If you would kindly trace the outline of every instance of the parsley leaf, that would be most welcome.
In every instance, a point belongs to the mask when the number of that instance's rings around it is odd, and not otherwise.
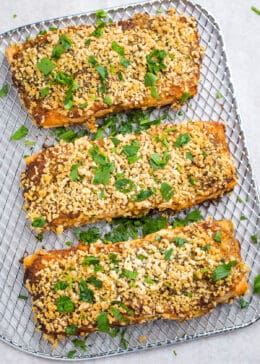
[[[187,214],[186,218],[182,220],[180,219],[175,219],[173,222],[173,226],[174,228],[180,226],[184,226],[188,225],[188,224],[193,222],[197,222],[202,219],[202,216],[200,210],[194,210]]]
[[[106,105],[111,106],[113,103],[112,99],[109,95],[105,95],[104,98],[104,102]]]
[[[156,99],[159,99],[160,97],[155,86],[151,86],[151,96]]]
[[[77,231],[76,229],[76,234],[78,238],[82,241],[87,244],[94,243],[99,239],[101,238],[101,236],[99,228],[95,227],[92,227],[87,230],[81,231]]]
[[[178,147],[183,147],[185,145],[190,142],[191,138],[189,134],[187,133],[183,133],[185,134],[180,134],[176,141],[175,140],[174,146],[180,148]]]
[[[65,49],[64,48],[61,44],[57,44],[57,46],[56,44],[54,48],[53,48],[51,57],[56,60],[60,58],[63,53],[65,53]]]
[[[180,104],[182,104],[188,100],[191,96],[189,93],[185,92],[185,94],[184,92],[181,98],[179,101]]]
[[[108,316],[107,312],[100,312],[96,319],[98,330],[102,332],[109,333],[110,329],[108,318]]]
[[[124,56],[125,55],[124,50],[124,48],[120,46],[117,42],[113,41],[111,45],[112,49],[121,56]]]
[[[65,290],[68,286],[68,282],[66,281],[59,281],[55,283],[54,288],[55,291],[61,290]]]
[[[167,55],[167,52],[163,50],[153,50],[147,57],[146,55],[147,67],[149,71],[149,72],[156,75],[159,71],[162,71],[166,69],[167,68],[165,64],[164,65],[164,60]]]
[[[152,153],[150,159],[150,164],[153,169],[153,170],[157,170],[161,168],[165,168],[166,164],[169,162],[170,158],[170,154],[166,152],[165,151],[161,157],[159,153]]]
[[[178,237],[174,237],[174,241],[177,245],[179,247],[183,247],[184,244],[188,242],[188,240],[184,238]]]
[[[124,328],[121,332],[120,346],[121,344],[122,346],[125,350],[127,349],[129,344],[127,340],[125,338],[126,328]]]
[[[75,334],[77,329],[77,325],[73,324],[70,325],[65,328],[65,330],[66,334],[70,335],[74,335]]]
[[[50,87],[44,87],[46,88],[42,88],[40,92],[40,97],[43,98],[47,96],[50,90]]]
[[[80,162],[76,163],[71,166],[70,177],[73,182],[76,182],[80,180],[81,178],[78,173],[78,169],[82,164],[81,160]]]
[[[82,278],[79,283],[80,295],[80,300],[85,301],[83,302],[93,303],[94,301],[94,294],[93,290],[92,290],[87,287],[87,283]]]
[[[205,245],[201,248],[201,249],[206,252],[206,251],[210,250],[211,246],[212,245],[207,244]]]
[[[254,282],[253,293],[259,294],[260,296],[260,276],[259,274],[254,278]]]
[[[252,6],[251,9],[253,11],[258,15],[260,15],[260,10],[258,9],[254,6]]]
[[[114,164],[112,163],[105,163],[107,164],[98,165],[100,166],[96,167],[94,175],[93,183],[97,185],[98,184],[100,184],[107,185],[109,182],[111,174],[114,170]]]
[[[251,241],[255,244],[259,243],[258,242],[258,238],[257,234],[253,234],[255,235],[251,235]]]
[[[137,155],[137,151],[138,152],[140,148],[140,144],[138,140],[134,140],[130,145],[126,145],[124,147],[123,145],[122,152],[126,157],[128,161],[129,164],[132,164],[136,162],[139,158]]]
[[[84,341],[77,339],[73,340],[72,342],[76,348],[77,347],[79,347],[84,353],[86,350],[86,345]]]
[[[170,201],[174,193],[174,191],[173,187],[171,187],[168,183],[164,182],[162,182],[160,190],[161,192],[161,194],[164,200],[168,202],[169,201]]]
[[[192,152],[187,151],[185,154],[187,159],[191,160],[192,162],[194,159],[194,158],[192,154],[190,153]]]
[[[103,92],[104,93],[106,89],[106,80],[108,76],[108,73],[107,68],[99,64],[93,56],[89,56],[88,61],[91,63],[98,73],[100,77],[101,81],[101,92]]]
[[[165,252],[164,257],[165,261],[171,260],[170,259],[170,258],[173,252],[173,248],[171,248]]]
[[[242,309],[247,308],[250,304],[250,302],[245,300],[246,299],[242,298],[239,300],[240,308]]]
[[[148,284],[154,284],[155,282],[155,281],[151,279],[152,278],[146,276],[145,278],[144,276],[144,282]]]
[[[231,268],[235,266],[237,263],[236,261],[232,261],[228,263],[224,263],[216,267],[213,272],[213,276],[212,277],[214,282],[215,282],[221,279],[228,277],[231,273]]]
[[[32,222],[31,226],[34,227],[43,228],[46,222],[45,218],[40,216],[40,217],[35,218]]]
[[[100,263],[98,262],[100,261],[98,257],[96,257],[89,255],[90,256],[86,256],[83,261],[82,264],[84,266],[96,265]]]
[[[39,70],[41,72],[46,76],[48,76],[53,70],[56,66],[51,60],[46,57],[43,57],[36,65],[36,66]]]
[[[16,132],[10,137],[10,141],[16,141],[22,139],[27,136],[28,132],[28,128],[22,125],[20,128],[18,128]]]
[[[130,280],[134,280],[138,275],[138,272],[127,270],[123,268],[121,273],[120,275],[121,279],[122,277],[126,278]]]
[[[146,189],[148,190],[142,190],[136,195],[135,200],[135,201],[139,202],[143,201],[148,198],[152,196],[154,193],[154,191],[150,189]]]
[[[77,133],[75,133],[73,129],[67,129],[63,127],[58,127],[52,132],[52,136],[53,135],[56,137],[57,141],[61,141],[62,140],[66,142],[74,142],[75,140],[76,139],[83,136],[87,134],[86,130],[82,130]]]
[[[114,307],[110,307],[110,311],[117,321],[121,321],[123,317],[122,313],[116,308]]]
[[[61,34],[63,35],[60,35],[59,40],[61,44],[64,49],[64,50],[69,51],[67,50],[71,49],[72,43],[71,39],[65,34]]]
[[[76,350],[72,350],[68,352],[67,355],[68,358],[73,358],[76,353]]]
[[[224,96],[219,92],[221,91],[217,91],[215,97],[216,95],[216,99],[220,99]]]
[[[135,187],[134,183],[130,179],[122,178],[123,179],[118,179],[115,183],[115,188],[119,191],[123,193],[128,193],[134,189]]]
[[[153,218],[151,217],[145,217],[142,219],[141,220],[142,225],[143,223],[142,230],[143,235],[147,235],[154,232],[158,231],[167,227],[167,219],[164,217]]]
[[[94,287],[98,288],[102,288],[103,284],[101,280],[100,280],[94,276],[91,276],[87,278],[86,282],[91,284],[95,286]]]
[[[61,295],[56,301],[57,311],[61,313],[69,313],[73,312],[75,307],[73,302],[71,301],[70,297],[69,297],[65,295]]]
[[[221,243],[221,239],[222,231],[218,230],[220,231],[217,231],[215,235],[214,234],[213,238],[217,243]]]
[[[8,91],[8,85],[3,85],[1,89],[0,90],[0,97],[3,97],[7,95]]]
[[[156,82],[158,79],[158,77],[152,73],[146,73],[145,75],[144,82],[146,87],[149,86],[154,86]]]
[[[22,295],[20,294],[18,297],[18,299],[27,300],[28,298],[28,296]]]

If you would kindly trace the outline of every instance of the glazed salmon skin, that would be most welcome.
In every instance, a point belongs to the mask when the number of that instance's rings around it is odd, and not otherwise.
[[[232,190],[236,183],[236,170],[229,152],[225,136],[224,124],[215,122],[203,122],[197,121],[180,124],[155,126],[138,134],[129,134],[92,141],[87,137],[79,138],[73,143],[67,143],[63,142],[26,159],[27,169],[22,173],[21,180],[25,201],[24,208],[33,228],[40,233],[49,229],[59,234],[65,229],[83,224],[96,222],[103,219],[109,221],[114,218],[123,217],[132,217],[145,215],[152,210],[162,210],[170,209],[175,212],[190,207],[207,200],[218,198],[228,191]]]
[[[87,245],[79,245],[68,249],[51,251],[39,250],[23,260],[25,275],[24,279],[26,286],[32,297],[36,328],[44,333],[44,337],[55,344],[68,335],[86,335],[97,330],[111,333],[113,327],[144,323],[156,319],[185,320],[194,318],[208,313],[220,303],[231,303],[233,299],[246,293],[248,289],[247,278],[248,267],[242,261],[239,242],[235,239],[233,224],[230,220],[214,221],[209,220],[182,227],[165,229],[136,240],[113,244],[98,243]]]
[[[17,88],[22,102],[32,118],[34,123],[45,128],[49,128],[78,123],[83,123],[94,132],[96,128],[95,119],[112,113],[140,108],[157,107],[169,105],[177,109],[191,97],[197,93],[203,49],[199,42],[199,36],[195,19],[184,15],[177,15],[173,8],[165,15],[136,14],[132,19],[123,20],[116,23],[105,23],[106,19],[103,12],[97,13],[97,22],[96,26],[88,25],[70,26],[66,28],[41,32],[36,38],[32,38],[23,43],[12,45],[6,49],[6,56],[11,67],[14,84]]]

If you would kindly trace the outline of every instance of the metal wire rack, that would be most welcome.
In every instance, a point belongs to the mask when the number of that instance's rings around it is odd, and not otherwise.
[[[88,13],[35,23],[0,34],[0,88],[4,83],[9,85],[9,94],[0,100],[0,133],[1,137],[0,150],[0,271],[0,339],[18,349],[41,357],[53,359],[67,359],[67,353],[74,348],[70,340],[62,341],[54,351],[50,344],[42,338],[41,333],[35,332],[30,300],[18,300],[18,294],[27,295],[23,283],[23,270],[19,261],[22,256],[33,253],[35,249],[42,246],[31,232],[29,224],[22,209],[23,200],[19,185],[20,173],[25,166],[23,155],[34,153],[40,150],[46,138],[51,142],[50,130],[40,130],[32,124],[30,119],[20,103],[17,92],[11,85],[11,75],[8,64],[4,56],[4,51],[10,42],[20,42],[36,35],[39,31],[53,27],[64,27],[70,24],[76,25],[94,22],[94,14]],[[260,237],[259,224],[259,202],[246,147],[228,67],[222,39],[219,28],[214,19],[201,7],[184,0],[164,0],[133,5],[109,10],[108,14],[115,21],[130,17],[137,12],[146,12],[155,14],[158,9],[165,11],[173,7],[189,16],[196,16],[202,43],[206,48],[202,69],[198,95],[190,101],[189,105],[183,107],[182,113],[169,112],[176,123],[185,120],[214,120],[225,121],[229,147],[234,159],[238,171],[239,183],[232,194],[224,196],[221,200],[205,203],[199,207],[204,217],[212,216],[216,219],[226,218],[232,219],[236,227],[236,235],[241,243],[242,255],[251,270],[249,281],[252,286],[254,276],[260,272],[260,252],[259,245],[254,245],[251,240],[251,235],[256,234]],[[165,320],[161,320],[142,325],[136,325],[128,328],[126,334],[129,345],[127,349],[121,348],[118,338],[112,339],[107,334],[96,333],[89,336],[86,341],[87,352],[77,351],[73,360],[83,360],[109,356],[173,344],[228,331],[247,326],[260,318],[259,299],[250,293],[247,299],[252,300],[248,308],[241,310],[237,301],[232,305],[222,305],[206,316],[182,323]],[[64,240],[76,241],[73,233],[69,231],[58,237],[52,233],[46,234],[44,246],[47,249],[55,249],[64,248]],[[21,142],[9,142],[10,137],[21,124],[29,128],[29,139],[36,142],[33,147],[26,146]],[[142,344],[139,340],[142,335],[148,340]],[[217,91],[224,96],[220,99],[215,98]],[[247,216],[246,220],[240,221],[241,215]],[[155,110],[155,115],[162,113],[162,110]],[[106,224],[101,224],[102,228],[106,228]]]

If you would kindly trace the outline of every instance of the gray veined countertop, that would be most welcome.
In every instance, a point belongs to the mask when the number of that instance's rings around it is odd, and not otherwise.
[[[254,5],[260,9],[260,0],[254,0],[250,2],[242,0],[220,0],[216,1],[204,0],[195,1],[207,9],[214,17],[220,26],[223,36],[234,87],[251,159],[257,186],[260,182],[260,74],[259,70],[260,60],[260,16],[251,11],[250,7]],[[256,364],[260,363],[260,323],[258,322],[252,326],[227,334],[155,350],[100,360],[94,360],[95,364],[106,363],[119,364],[123,363],[162,364],[174,363],[205,364],[211,363],[232,364]],[[138,1],[122,0],[99,0],[92,2],[85,0],[43,0],[39,1],[33,0],[14,0],[0,3],[0,33],[21,25],[60,16],[73,14],[85,11],[126,4]],[[0,364],[18,363],[23,364],[36,364],[46,363],[47,360],[36,358],[20,352],[0,342]],[[173,354],[174,349],[177,355]]]

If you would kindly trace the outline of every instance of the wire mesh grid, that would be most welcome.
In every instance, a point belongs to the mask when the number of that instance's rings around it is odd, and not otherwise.
[[[44,340],[40,332],[35,332],[30,300],[24,301],[18,298],[19,294],[28,295],[23,285],[23,270],[19,261],[25,254],[32,253],[44,244],[38,242],[33,234],[22,210],[23,199],[19,184],[21,170],[25,168],[24,155],[34,153],[42,149],[42,145],[46,140],[53,141],[49,130],[41,130],[32,125],[30,118],[20,104],[17,92],[11,85],[11,75],[8,64],[4,56],[4,51],[10,42],[21,42],[50,27],[64,27],[70,24],[76,25],[94,22],[94,14],[88,13],[40,22],[22,27],[0,35],[0,88],[4,83],[9,85],[9,94],[0,100],[0,122],[1,134],[0,153],[1,157],[0,182],[0,339],[13,346],[29,353],[47,358],[58,359],[66,359],[68,351],[74,349],[70,340],[62,341],[54,351],[50,343]],[[156,13],[159,8],[165,11],[173,7],[189,16],[196,16],[202,44],[207,48],[203,61],[198,95],[194,98],[178,113],[167,109],[175,123],[185,120],[214,120],[225,121],[229,147],[234,159],[238,172],[239,182],[232,194],[225,195],[221,200],[204,203],[199,207],[204,218],[212,216],[216,219],[226,218],[232,219],[236,227],[236,236],[241,242],[242,255],[251,270],[249,281],[251,285],[255,275],[260,272],[259,246],[252,244],[251,235],[259,234],[259,207],[258,198],[238,113],[222,40],[218,26],[213,18],[199,6],[183,0],[166,0],[133,5],[126,7],[109,10],[108,14],[115,21],[130,17],[137,12]],[[129,345],[127,349],[122,349],[118,338],[113,339],[106,334],[96,333],[89,336],[86,341],[87,352],[77,352],[73,360],[97,358],[172,344],[227,331],[246,326],[256,321],[260,316],[259,300],[250,292],[247,298],[252,303],[242,311],[237,301],[232,305],[222,305],[206,316],[182,323],[165,320],[154,321],[147,324],[128,327],[126,335]],[[45,249],[55,249],[64,248],[64,240],[76,241],[72,232],[68,231],[58,237],[52,233],[45,234]],[[26,146],[20,142],[9,142],[10,137],[21,124],[29,128],[29,139],[36,142],[34,146]],[[154,110],[154,115],[162,114],[165,110]],[[148,339],[143,344],[139,340],[142,335]],[[217,91],[224,96],[220,99],[215,98]],[[103,229],[107,229],[107,224],[96,224]],[[241,215],[246,216],[247,220],[241,220]]]

